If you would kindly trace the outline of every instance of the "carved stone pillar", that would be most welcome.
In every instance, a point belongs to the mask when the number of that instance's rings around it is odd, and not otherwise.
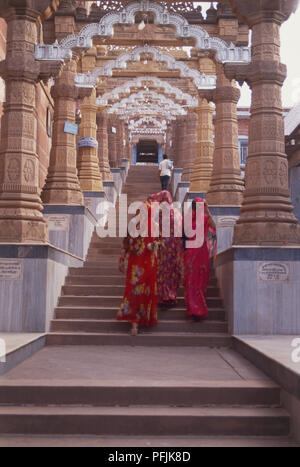
[[[7,21],[7,49],[5,61],[0,63],[0,71],[6,85],[6,102],[4,106],[4,114],[2,118],[0,156],[0,242],[19,243],[48,242],[48,235],[47,226],[42,213],[43,208],[39,194],[39,165],[37,149],[36,86],[42,66],[34,58],[34,47],[37,40],[37,26],[38,12],[25,7],[16,12],[13,8],[1,12]]]
[[[98,157],[100,170],[104,181],[112,181],[112,177],[110,167],[108,155],[108,134],[107,130],[108,124],[108,118],[107,113],[105,108],[100,108],[100,110],[98,106],[97,119],[97,130],[98,152]]]
[[[98,108],[95,103],[96,97],[96,90],[94,89],[90,96],[84,98],[83,102],[80,107],[82,118],[80,125],[80,139],[78,143],[78,159],[77,163],[79,180],[82,191],[97,191],[95,192],[103,191],[102,178],[99,166],[98,153],[97,130],[96,116]]]
[[[50,204],[83,205],[83,197],[78,180],[76,154],[77,154],[76,141],[76,135],[64,132],[64,128],[65,122],[75,123],[76,101],[78,94],[78,88],[75,87],[74,80],[77,65],[75,60],[71,60],[70,62],[66,63],[63,70],[51,90],[51,94],[54,100],[54,116],[52,145],[49,168],[45,186],[42,193],[42,199],[45,204]]]
[[[184,164],[185,151],[186,141],[185,137],[186,133],[186,117],[184,116],[179,116],[176,121],[176,129],[175,136],[176,134],[175,141],[175,146],[174,150],[176,154],[177,163],[177,167],[179,168],[183,168]]]
[[[232,2],[238,6],[240,12],[252,28],[253,57],[251,65],[241,66],[229,66],[226,72],[230,77],[234,77],[241,81],[247,81],[252,90],[252,100],[249,136],[249,152],[246,168],[246,187],[241,215],[235,229],[234,244],[241,245],[294,245],[300,243],[300,230],[293,212],[288,183],[288,164],[285,152],[284,125],[282,110],[281,89],[286,76],[286,67],[280,63],[280,24],[287,19],[292,10],[296,6],[296,2],[279,0],[275,2],[261,1],[261,9],[247,8],[240,2]]]
[[[116,143],[116,153],[117,167],[120,167],[123,156],[123,138],[124,136],[123,131],[123,127],[122,122],[118,119],[116,122],[116,124],[117,134],[115,139]]]
[[[241,177],[239,148],[238,143],[238,130],[237,105],[240,95],[240,91],[225,77],[222,63],[217,65],[217,86],[213,98],[216,105],[215,134],[215,145],[213,169],[210,187],[207,197],[208,203],[214,205],[241,205],[244,188],[244,183]]]
[[[108,128],[108,148],[109,160],[111,168],[116,168],[117,166],[117,152],[116,143],[117,145],[116,136],[117,136],[115,132],[117,130],[115,118],[114,116],[109,119]]]
[[[194,160],[196,152],[197,142],[197,115],[195,109],[191,109],[186,117],[184,132],[184,144],[182,148],[183,168],[184,169],[183,174],[182,181],[190,181],[191,174],[193,170]]]
[[[198,108],[197,135],[197,149],[194,162],[193,170],[191,176],[191,183],[190,192],[207,193],[209,189],[210,185],[213,167],[214,143],[213,139],[214,135],[213,115],[215,107],[204,99],[200,99]]]

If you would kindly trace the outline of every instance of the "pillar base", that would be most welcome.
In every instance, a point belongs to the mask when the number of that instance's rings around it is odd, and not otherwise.
[[[189,191],[190,183],[188,182],[179,182],[178,184],[175,198],[177,202],[178,202],[181,204],[184,202]]]
[[[130,160],[125,158],[123,158],[122,161],[121,167],[125,167],[126,173],[126,179],[130,168]]]
[[[105,192],[103,191],[97,191],[99,192],[91,191],[84,191],[83,194],[84,195],[85,207],[90,210],[94,217],[98,220],[100,212],[99,209],[99,203],[103,202],[105,199]]]
[[[229,321],[229,329],[232,334],[239,335],[258,335],[295,334],[299,335],[300,331],[299,309],[300,295],[300,290],[298,286],[300,273],[300,247],[281,248],[263,247],[253,247],[249,246],[241,247],[234,246],[218,255],[216,262],[216,272],[227,312]]]
[[[113,179],[117,193],[117,194],[119,197],[122,192],[122,188],[123,184],[121,173],[121,168],[112,168],[111,170]]]
[[[179,168],[174,168],[171,183],[172,189],[172,193],[174,197],[176,196],[176,192],[178,187],[178,184],[181,182],[183,173],[183,169]]]
[[[210,211],[216,224],[217,234],[218,250],[218,254],[225,250],[232,247],[233,243],[234,228],[240,216],[240,207],[236,206],[213,206],[209,205]]]
[[[107,200],[115,206],[117,201],[118,195],[115,185],[114,181],[104,181],[103,183],[105,195],[106,195]]]
[[[281,246],[300,245],[300,227],[297,223],[279,222],[267,222],[262,220],[261,222],[240,222],[236,225],[234,235],[234,245],[249,245],[272,246]]]
[[[8,244],[0,246],[0,291],[2,299],[2,311],[0,315],[0,332],[28,332],[44,333],[49,331],[50,323],[53,318],[55,308],[67,275],[69,267],[81,267],[83,263],[81,259],[50,245],[35,244],[30,246],[26,244],[15,245]]]
[[[188,199],[190,200],[194,200],[196,198],[201,198],[206,199],[207,193],[208,192],[200,192],[190,191],[188,194]]]
[[[211,191],[207,192],[207,197],[206,195],[207,202],[211,205],[216,205],[221,206],[226,205],[237,206],[241,206],[243,199],[243,195],[244,189],[239,189],[241,190],[233,191]]]
[[[85,259],[93,232],[97,223],[97,219],[93,215],[85,206],[48,205],[44,205],[44,215],[48,224],[50,243],[54,246],[63,250],[80,258]]]
[[[7,243],[7,242],[32,244],[33,243],[49,243],[49,237],[47,228],[47,224],[45,220],[38,211],[38,217],[34,219],[30,220],[15,219],[7,218],[0,218],[0,243]],[[24,213],[24,218],[26,215]]]

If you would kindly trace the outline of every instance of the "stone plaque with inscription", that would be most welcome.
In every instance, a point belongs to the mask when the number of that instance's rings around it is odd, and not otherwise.
[[[264,262],[259,265],[258,270],[258,276],[261,281],[287,281],[289,277],[289,268],[288,264],[276,262]]]
[[[19,260],[0,259],[0,280],[15,280],[22,279],[23,275],[23,262]]]
[[[50,215],[46,216],[48,224],[49,231],[68,231],[69,229],[69,216],[67,215]]]

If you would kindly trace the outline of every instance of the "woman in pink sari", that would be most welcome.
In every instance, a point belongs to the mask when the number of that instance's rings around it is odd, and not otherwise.
[[[206,202],[201,198],[195,198],[188,216],[190,217],[189,221],[191,222],[193,231],[203,228],[203,225],[196,225],[196,213],[197,203],[204,203],[204,241],[202,246],[198,248],[186,248],[184,253],[185,273],[184,281],[185,289],[185,296],[187,315],[187,319],[195,321],[199,321],[208,317],[208,310],[206,300],[207,289],[210,281],[210,259],[215,256],[216,248],[216,226],[210,213]],[[188,239],[191,241],[194,239]]]
[[[159,233],[161,241],[161,245],[158,252],[158,302],[161,307],[171,307],[177,304],[177,294],[181,283],[183,266],[183,250],[181,234],[182,234],[182,217],[179,211],[173,205],[172,195],[167,191],[163,191],[152,195],[148,198],[148,203],[159,203],[161,207],[159,221]],[[163,230],[162,215],[164,208],[163,202],[167,208],[165,212],[170,216],[170,236],[166,237],[163,236]]]

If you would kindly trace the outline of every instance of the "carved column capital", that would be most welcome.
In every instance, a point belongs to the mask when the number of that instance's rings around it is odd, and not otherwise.
[[[213,99],[215,103],[222,102],[228,102],[237,104],[239,100],[240,96],[240,90],[237,88],[230,85],[226,86],[225,86],[218,88],[218,86],[214,92],[214,99]]]
[[[276,22],[277,24],[281,24],[289,18],[292,13],[296,11],[299,1],[300,0],[253,0],[249,1],[241,0],[229,0],[234,11],[240,19],[251,27],[256,24],[266,21]]]
[[[1,0],[0,7],[0,16],[6,18],[8,14],[15,13],[13,14],[23,15],[25,10],[29,10],[34,11],[37,18],[40,17],[44,20],[49,18],[56,11],[60,1],[54,0]]]
[[[286,77],[287,72],[286,65],[283,64],[277,61],[257,61],[247,65],[225,64],[225,73],[228,79],[234,79],[242,85],[245,81],[251,88],[256,82],[272,82],[276,83],[281,86],[282,86]]]
[[[214,102],[214,92],[215,90],[211,89],[213,90],[199,90],[198,93],[199,97],[208,101],[209,102]]]

